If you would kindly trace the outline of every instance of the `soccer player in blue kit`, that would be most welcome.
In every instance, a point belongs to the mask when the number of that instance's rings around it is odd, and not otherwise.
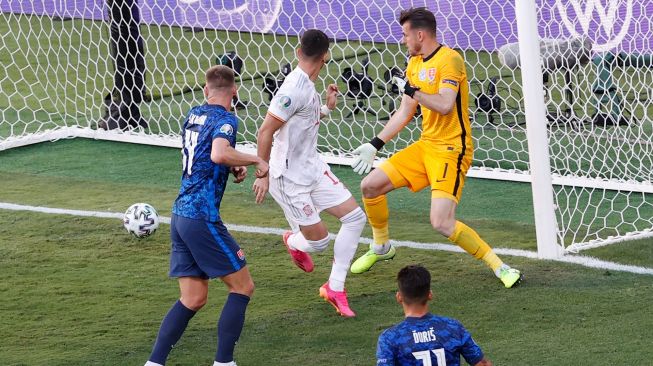
[[[460,355],[471,365],[480,366],[492,366],[491,362],[485,358],[483,352],[460,322],[454,319],[434,315],[429,312],[428,302],[432,299],[433,295],[430,289],[431,275],[424,267],[417,265],[410,265],[401,269],[397,275],[398,289],[396,299],[402,305],[406,317],[404,321],[382,332],[378,339],[377,354],[377,366],[460,366]]]
[[[240,183],[246,178],[248,165],[256,165],[256,177],[267,176],[268,164],[256,156],[235,151],[238,120],[230,111],[232,98],[238,93],[233,71],[225,66],[213,66],[206,73],[206,85],[204,89],[207,103],[191,109],[184,123],[182,133],[182,157],[183,169],[180,192],[174,204],[171,222],[171,237],[172,245],[169,276],[178,278],[181,297],[171,308],[163,320],[154,346],[146,366],[164,365],[172,348],[180,338],[190,320],[207,302],[209,279],[220,278],[230,290],[217,325],[218,343],[214,366],[235,366],[233,351],[243,327],[246,309],[254,290],[254,284],[246,264],[245,255],[223,224],[219,212],[220,204],[230,173],[235,176],[234,183]]]

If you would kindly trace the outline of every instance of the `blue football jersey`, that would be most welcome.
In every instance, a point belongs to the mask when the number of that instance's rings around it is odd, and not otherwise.
[[[377,354],[377,366],[385,365],[402,366],[460,366],[460,355],[472,366],[483,359],[483,352],[460,322],[454,319],[434,315],[430,313],[420,318],[408,317],[400,323],[382,332],[378,339]]]
[[[219,211],[220,205],[228,180],[230,171],[228,166],[216,164],[211,160],[212,141],[217,138],[227,139],[232,147],[235,147],[238,125],[238,121],[235,115],[229,112],[222,106],[205,104],[191,109],[184,123],[182,133],[182,162],[183,168],[179,194],[173,206],[173,213],[179,216],[213,222],[221,221]]]

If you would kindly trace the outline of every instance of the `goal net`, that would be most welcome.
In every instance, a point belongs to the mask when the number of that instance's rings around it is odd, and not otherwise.
[[[406,68],[405,50],[400,44],[402,31],[396,20],[399,9],[425,5],[437,15],[439,40],[464,55],[470,86],[470,115],[473,119],[474,166],[469,175],[475,177],[530,182],[530,176],[520,68],[499,51],[513,49],[518,40],[514,3],[496,0],[392,1],[318,1],[270,0],[262,1],[172,0],[70,0],[36,1],[0,0],[0,55],[5,72],[0,74],[0,150],[58,138],[82,137],[179,147],[179,131],[188,108],[203,101],[203,72],[213,64],[230,64],[239,74],[239,99],[233,102],[241,122],[239,147],[250,150],[270,99],[293,61],[299,33],[308,28],[322,29],[334,40],[330,60],[317,85],[319,91],[328,83],[337,82],[343,95],[337,108],[322,125],[319,147],[327,162],[348,164],[351,151],[379,131],[401,99],[390,77]],[[542,39],[551,172],[553,177],[558,244],[568,252],[629,239],[653,236],[653,105],[650,101],[653,82],[653,4],[646,0],[539,0],[537,6],[539,35]],[[384,158],[419,137],[419,117],[383,150]]]

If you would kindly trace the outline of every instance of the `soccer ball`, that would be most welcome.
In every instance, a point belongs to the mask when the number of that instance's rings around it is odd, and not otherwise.
[[[128,208],[123,217],[123,225],[127,231],[136,237],[141,238],[146,237],[154,233],[159,226],[159,216],[155,209],[150,205],[146,203],[136,203]]]

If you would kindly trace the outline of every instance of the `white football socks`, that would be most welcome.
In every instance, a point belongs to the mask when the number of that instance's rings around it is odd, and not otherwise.
[[[359,207],[340,218],[342,225],[336,237],[334,247],[334,259],[331,272],[329,279],[329,287],[334,291],[344,291],[345,280],[350,267],[351,262],[356,252],[362,231],[366,222],[366,217],[362,209]]]
[[[303,252],[312,252],[314,251],[310,244],[307,241],[301,232],[296,232],[289,236],[287,241],[291,249],[299,250]]]

